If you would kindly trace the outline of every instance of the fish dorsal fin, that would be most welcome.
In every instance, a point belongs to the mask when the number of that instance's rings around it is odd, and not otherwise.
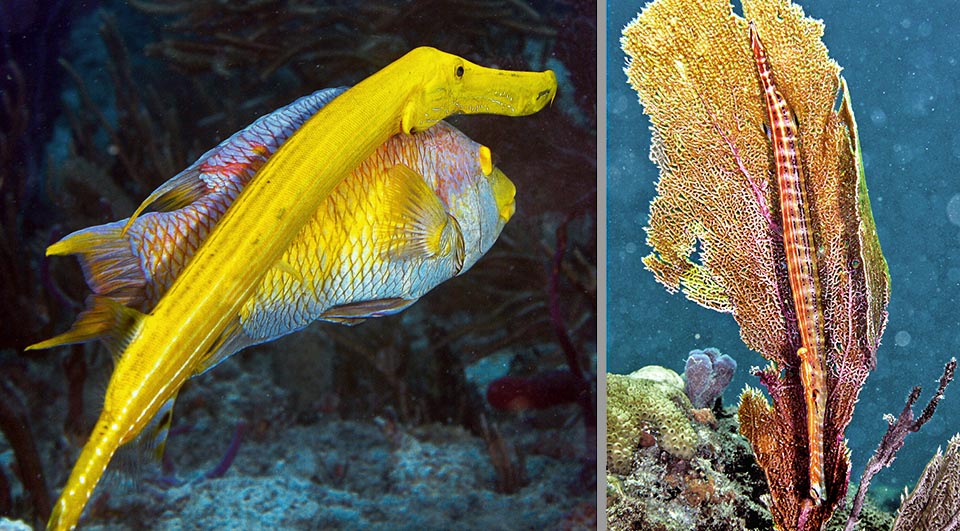
[[[433,258],[452,256],[463,264],[464,242],[459,225],[455,219],[449,215],[440,199],[418,174],[407,166],[397,165],[388,170],[386,178],[385,216],[379,225],[378,247],[381,252],[396,258]]]
[[[158,211],[170,211],[182,208],[198,200],[208,192],[208,188],[206,182],[200,178],[199,166],[195,164],[167,181],[151,193],[138,207],[128,219],[122,230],[123,235],[146,209],[151,207]]]
[[[142,213],[149,208],[163,212],[180,209],[198,200],[209,193],[223,193],[228,189],[233,193],[239,193],[256,172],[279,147],[312,116],[347,88],[342,87],[317,91],[263,116],[206,152],[187,168],[154,190],[139,206],[131,216],[122,230],[123,235]]]
[[[331,322],[348,325],[356,325],[369,318],[395,314],[415,303],[418,299],[388,298],[382,299],[356,302],[335,306],[326,310],[321,314],[320,319]]]
[[[145,316],[139,311],[124,306],[112,299],[106,297],[90,296],[88,300],[88,308],[81,312],[71,329],[50,339],[28,346],[25,350],[35,350],[51,348],[57,346],[83,342],[95,339],[101,339],[114,356],[118,357],[123,351],[131,336],[135,333],[138,326]]]
[[[139,442],[143,445],[145,452],[158,462],[162,461],[173,417],[173,410],[177,395],[176,391],[161,407],[144,429],[139,437]]]

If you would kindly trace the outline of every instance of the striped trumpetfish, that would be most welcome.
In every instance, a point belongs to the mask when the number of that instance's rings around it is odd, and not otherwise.
[[[826,389],[823,360],[825,356],[823,310],[818,301],[820,290],[815,247],[809,221],[809,203],[799,157],[797,123],[788,104],[774,83],[772,70],[754,24],[749,25],[752,51],[760,80],[770,128],[770,136],[774,152],[782,223],[783,243],[787,264],[789,280],[801,341],[798,354],[807,410],[807,423],[809,454],[810,497],[814,504],[819,504],[824,497],[823,433],[826,402]]]

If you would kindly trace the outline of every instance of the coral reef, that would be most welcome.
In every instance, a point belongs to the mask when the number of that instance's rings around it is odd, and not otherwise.
[[[426,423],[415,425],[398,422],[384,413],[373,421],[344,419],[334,410],[297,408],[299,388],[291,388],[270,372],[275,359],[297,357],[298,341],[260,346],[224,362],[207,381],[193,383],[182,390],[167,447],[166,472],[148,464],[139,466],[139,488],[130,488],[124,473],[118,470],[95,495],[82,529],[109,531],[187,527],[198,530],[271,528],[276,529],[442,529],[452,524],[465,529],[498,528],[504,514],[517,515],[516,525],[521,528],[557,529],[573,509],[596,498],[576,481],[581,464],[573,457],[583,429],[577,422],[572,434],[561,428],[530,430],[521,419],[502,419],[496,428],[523,457],[523,471],[530,481],[511,494],[498,493],[498,475],[484,439],[455,424]],[[210,478],[230,449],[236,418],[247,424],[234,462],[221,478]],[[551,454],[540,437],[557,440],[565,450]]]
[[[738,435],[734,409],[718,410],[718,422],[714,425],[695,423],[690,429],[695,431],[697,452],[685,459],[663,452],[656,446],[640,447],[632,457],[632,467],[628,473],[618,474],[608,468],[607,483],[607,523],[610,530],[677,530],[718,531],[769,530],[772,524],[769,514],[759,501],[766,492],[762,471],[756,465],[747,442]]]
[[[951,438],[945,451],[938,450],[925,468],[912,492],[904,497],[896,518],[892,531],[918,531],[925,530],[954,531],[960,528],[960,433]]]
[[[687,414],[692,408],[689,400],[684,393],[679,375],[662,367],[647,367],[629,375],[607,374],[607,469],[613,474],[627,474],[632,470],[634,454],[639,446],[652,446],[653,438],[659,447],[674,456],[687,459],[693,457],[696,449],[697,438]]]
[[[632,452],[624,451],[608,437],[607,486],[607,516],[608,530],[683,530],[706,531],[746,530],[767,531],[774,527],[767,504],[769,492],[763,471],[757,464],[749,444],[741,435],[735,408],[691,409],[692,405],[684,399],[672,404],[685,404],[683,419],[695,437],[694,452],[686,456],[679,456],[669,451],[659,442],[657,430],[648,422]],[[682,382],[676,373],[660,366],[647,366],[634,373],[638,379],[660,388],[654,393],[676,397],[680,392]],[[876,506],[871,498],[864,497],[858,531],[889,531],[893,519],[891,513]],[[843,530],[854,498],[851,492],[844,507],[825,529],[831,531]],[[618,426],[610,423],[608,433],[623,438]],[[696,413],[710,412],[710,420],[698,420]],[[618,382],[630,376],[608,375]],[[615,402],[608,397],[608,408]],[[617,451],[612,460],[610,451]]]
[[[0,517],[0,531],[30,531],[31,527],[24,522],[20,521],[16,521],[10,520],[4,517]]]
[[[819,530],[846,497],[850,463],[844,436],[861,388],[876,362],[876,351],[886,323],[890,280],[872,216],[849,93],[821,40],[823,23],[805,17],[801,8],[787,0],[744,0],[741,18],[727,1],[656,0],[625,29],[622,44],[628,58],[627,74],[654,126],[651,155],[661,170],[646,236],[654,251],[643,262],[670,291],[682,290],[689,299],[713,310],[733,313],[745,344],[771,361],[767,369],[757,373],[773,404],[757,389],[741,395],[740,425],[769,481],[772,518],[782,530]],[[786,115],[797,117],[789,128],[795,157],[784,157],[782,141],[773,149],[764,131],[774,108],[760,83],[769,80]],[[793,161],[792,173],[776,161]]]
[[[710,406],[719,398],[732,379],[737,366],[736,361],[731,357],[721,353],[714,347],[701,350],[694,350],[690,352],[685,365],[684,377],[685,385],[684,389],[694,408],[702,408]]]
[[[13,450],[16,457],[18,475],[25,489],[30,492],[34,506],[42,519],[51,511],[51,501],[35,440],[30,427],[28,410],[12,384],[4,378],[0,377],[0,431],[8,441]]]

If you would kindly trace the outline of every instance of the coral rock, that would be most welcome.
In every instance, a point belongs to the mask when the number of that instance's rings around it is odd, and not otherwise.
[[[634,453],[647,433],[656,432],[657,442],[665,451],[678,458],[689,459],[694,456],[697,438],[687,414],[692,408],[688,399],[681,388],[674,383],[680,378],[671,371],[668,380],[612,374],[607,374],[607,469],[614,474],[630,473]]]

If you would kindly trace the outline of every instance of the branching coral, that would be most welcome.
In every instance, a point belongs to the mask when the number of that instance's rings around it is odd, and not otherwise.
[[[28,160],[30,154],[24,147],[29,143],[31,123],[28,89],[26,77],[18,64],[11,60],[0,66],[0,138],[0,168],[4,169],[0,177],[0,276],[3,280],[0,302],[0,321],[7,323],[17,322],[19,326],[5,326],[0,336],[0,347],[21,347],[29,340],[29,334],[41,326],[46,313],[45,302],[38,288],[36,269],[21,259],[27,252],[30,232],[34,230],[29,220],[25,219],[26,205],[37,206],[31,198],[31,167],[35,162]],[[33,311],[23,311],[28,307]]]
[[[30,492],[39,520],[45,520],[51,509],[51,502],[35,440],[30,426],[28,410],[14,388],[4,375],[0,374],[0,430],[12,447],[17,460],[19,477],[26,491]]]
[[[925,468],[913,491],[903,500],[893,527],[891,531],[954,531],[960,528],[960,435],[956,435],[950,439],[945,452],[938,451]]]
[[[359,5],[345,2],[251,0],[226,4],[216,0],[193,2],[151,0],[131,2],[135,8],[152,15],[177,17],[165,29],[165,39],[149,46],[147,51],[177,65],[186,72],[213,72],[226,77],[246,68],[261,79],[266,79],[282,68],[290,69],[305,82],[320,82],[330,85],[330,81],[352,79],[359,63],[372,68],[389,62],[408,49],[426,44],[464,53],[463,45],[480,54],[504,49],[504,41],[513,42],[513,52],[519,56],[528,37],[552,38],[556,32],[535,9],[521,1],[486,0],[481,2],[453,1],[410,2],[392,3],[368,2]],[[473,30],[450,32],[436,29],[455,27]],[[428,35],[440,42],[423,42]]]
[[[918,418],[914,418],[913,406],[920,395],[921,389],[918,385],[912,390],[902,411],[896,419],[891,416],[887,417],[889,425],[874,454],[868,461],[861,478],[852,506],[850,515],[845,530],[853,531],[856,525],[872,478],[883,468],[890,466],[901,448],[907,435],[918,431],[925,423],[931,419],[948,385],[953,379],[957,363],[955,358],[948,362],[940,379],[938,389]],[[908,510],[903,510],[907,505],[906,501],[901,508],[901,513],[906,512],[908,516],[904,518],[904,526],[908,521],[915,523],[922,518],[916,513],[936,513],[937,509],[927,511],[923,508],[932,494],[930,484],[921,487],[927,477],[926,471],[918,484]],[[939,516],[942,525],[951,512],[948,506]],[[945,488],[955,490],[960,488],[960,483]]]

